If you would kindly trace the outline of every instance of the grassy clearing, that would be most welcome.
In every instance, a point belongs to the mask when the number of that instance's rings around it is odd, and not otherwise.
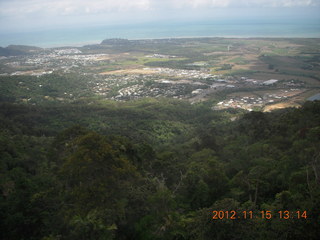
[[[128,66],[129,65],[143,65],[147,63],[154,62],[165,62],[170,60],[171,61],[178,61],[187,59],[185,58],[157,58],[145,57],[146,56],[142,57],[127,59],[124,60],[119,62],[120,65]]]
[[[231,59],[227,62],[232,63],[233,63],[241,65],[245,65],[250,63],[250,61],[243,57],[238,57]]]
[[[227,71],[227,74],[230,75],[251,75],[257,72],[258,71],[247,69],[237,69],[235,70],[231,70]]]

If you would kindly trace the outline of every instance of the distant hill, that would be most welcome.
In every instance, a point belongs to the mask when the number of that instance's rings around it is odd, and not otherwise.
[[[130,44],[130,40],[126,39],[117,38],[113,38],[111,39],[106,39],[101,42],[101,45],[125,45]]]
[[[42,48],[32,46],[18,45],[10,45],[6,48],[0,47],[0,56],[18,56],[31,54],[42,50]]]

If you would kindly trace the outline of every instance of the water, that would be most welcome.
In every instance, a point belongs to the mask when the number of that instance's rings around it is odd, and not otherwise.
[[[29,45],[43,47],[74,46],[80,46],[88,44],[95,44],[100,43],[103,39],[112,38],[141,39],[171,38],[182,37],[235,37],[239,38],[256,37],[287,37],[294,38],[298,37],[309,38],[320,38],[320,22],[282,21],[283,22],[270,21],[265,22],[247,21],[239,21],[235,22],[229,21],[212,22],[208,21],[201,22],[177,23],[150,23],[134,25],[103,26],[95,27],[89,27],[51,30],[32,32],[0,34],[0,46],[4,47],[11,44],[20,45]]]

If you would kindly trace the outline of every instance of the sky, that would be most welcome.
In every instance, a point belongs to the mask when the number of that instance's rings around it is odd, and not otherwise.
[[[189,21],[213,19],[215,20],[224,19],[228,19],[236,21],[243,19],[261,19],[265,21],[275,19],[285,19],[289,17],[295,17],[299,19],[313,19],[319,23],[320,4],[320,0],[0,0],[0,29],[1,33],[12,32],[19,32],[35,30],[75,27],[99,25],[113,25],[131,23],[129,24],[163,21]]]

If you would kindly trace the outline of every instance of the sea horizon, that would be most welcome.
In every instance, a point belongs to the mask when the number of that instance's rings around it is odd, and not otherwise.
[[[320,23],[307,21],[290,21],[288,20],[280,22],[274,21],[264,21],[260,22],[252,21],[240,21],[236,23],[225,20],[218,22],[202,21],[196,22],[182,23],[178,22],[172,23],[168,22],[164,23],[148,23],[131,25],[127,24],[111,26],[89,26],[60,29],[42,30],[38,30],[27,32],[0,33],[0,46],[5,47],[12,45],[25,45],[46,48],[62,47],[66,46],[75,47],[79,47],[91,44],[100,44],[104,39],[117,38],[122,38],[131,40],[150,39],[185,38],[217,37],[228,38],[320,38]]]

